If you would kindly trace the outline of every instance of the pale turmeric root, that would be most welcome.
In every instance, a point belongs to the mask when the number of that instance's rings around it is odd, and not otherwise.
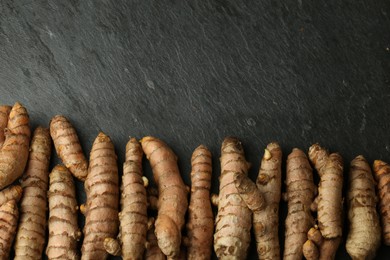
[[[89,172],[86,180],[84,184],[87,198],[85,206],[85,215],[86,217],[84,229],[84,238],[82,248],[82,259],[106,259],[108,255],[104,247],[104,240],[107,238],[113,238],[117,235],[119,222],[118,216],[119,196],[117,159],[113,144],[108,136],[100,132],[93,144],[90,155],[90,159]]]
[[[349,182],[350,184],[348,194],[348,216],[350,227],[346,244],[346,248],[349,255],[354,259],[373,259],[380,245],[381,239],[381,230],[379,218],[376,208],[377,200],[375,192],[375,184],[371,170],[369,165],[363,156],[358,156],[352,161],[349,176]]]
[[[11,106],[3,105],[4,106],[0,106],[0,148],[1,148],[5,140],[5,130],[7,127],[9,116],[10,112],[12,108]]]
[[[113,238],[106,238],[105,243],[105,247],[108,252],[113,255],[121,255],[123,259],[143,259],[146,241],[146,235],[148,228],[147,201],[147,195],[142,170],[142,161],[143,153],[142,148],[138,141],[132,137],[126,146],[126,160],[123,167],[123,171],[121,191],[121,212],[119,213],[120,229],[118,240],[114,240]]]
[[[214,238],[214,249],[219,259],[246,259],[248,249],[250,242],[250,232],[252,224],[252,213],[241,197],[234,182],[235,174],[238,173],[246,178],[249,168],[249,164],[246,160],[241,142],[237,138],[231,137],[226,137],[222,143],[220,160],[221,164],[220,187],[219,199],[214,201],[218,201],[218,212],[216,218]]]
[[[147,235],[147,241],[148,241],[146,249],[144,255],[144,259],[147,260],[163,260],[167,259],[167,258],[161,250],[158,245],[157,238],[154,232],[155,232],[154,223],[153,226],[148,230]]]
[[[5,260],[9,259],[9,255],[16,231],[18,219],[18,210],[17,203],[15,200],[11,200],[0,206],[0,259]]]
[[[201,145],[193,152],[191,160],[192,167],[191,176],[191,195],[190,199],[188,220],[187,227],[187,236],[188,240],[187,251],[187,259],[210,259],[211,255],[214,227],[214,219],[210,201],[210,192],[211,184],[212,166],[211,153],[205,146]]]
[[[390,245],[390,165],[383,161],[379,160],[375,160],[373,166],[374,173],[377,183],[380,211],[382,227],[382,231],[383,243],[388,246]]]
[[[13,185],[15,186],[10,186],[0,192],[0,205],[2,205],[8,201],[10,200],[14,200],[17,202],[19,201],[22,196],[23,192],[23,190],[21,186],[19,185]]]
[[[299,260],[303,258],[302,245],[306,242],[309,229],[314,226],[314,220],[310,208],[316,194],[316,187],[313,181],[313,175],[311,166],[304,152],[296,148],[294,148],[287,158],[287,167],[286,182],[287,190],[284,197],[288,204],[288,212],[285,224],[285,236],[284,255],[283,259],[290,260]]]
[[[24,194],[21,203],[19,224],[14,246],[15,252],[15,259],[37,259],[41,258],[44,247],[46,234],[47,191],[48,189],[48,183],[49,167],[51,151],[51,137],[47,128],[38,127],[34,132],[31,144],[29,158],[26,170],[23,176],[22,185]]]
[[[140,141],[144,152],[151,165],[155,182],[158,187],[159,192],[158,205],[158,215],[155,224],[155,232],[159,246],[163,253],[170,258],[175,258],[179,256],[182,237],[181,232],[185,222],[185,214],[188,206],[187,189],[180,174],[177,162],[177,158],[173,151],[162,141],[153,137],[147,136]]]
[[[316,260],[321,259],[325,260],[334,259],[338,248],[341,242],[341,237],[330,239],[325,239],[321,234],[320,230],[318,230],[318,227],[312,227],[308,232],[307,236],[308,240],[304,243],[303,248],[303,254],[307,260]]]
[[[6,131],[5,132],[5,140],[0,151],[0,190],[12,183],[22,175],[27,162],[29,151],[30,134],[29,119],[27,111],[20,103],[16,103],[12,108],[10,113]]]
[[[70,260],[79,259],[79,255],[77,251],[77,241],[81,238],[81,233],[78,228],[77,215],[78,208],[76,198],[76,193],[72,175],[66,167],[61,165],[56,165],[50,174],[50,184],[48,193],[49,215],[48,225],[49,237],[46,252],[48,259],[68,259]]]
[[[51,119],[50,124],[50,133],[53,140],[54,144],[57,154],[64,164],[70,171],[75,177],[84,182],[88,173],[88,164],[80,144],[76,131],[66,117],[60,115],[56,115]]]
[[[342,234],[342,205],[343,201],[342,197],[343,175],[343,161],[341,156],[337,153],[330,154],[316,143],[309,148],[309,157],[320,177],[320,181],[318,191],[318,195],[312,205],[312,209],[317,210],[318,228],[319,228],[318,232],[323,239],[323,243],[316,242],[311,239],[308,232],[308,239],[312,241],[304,243],[303,252],[304,256],[308,259],[313,259],[309,253],[313,251],[314,246],[316,245],[319,259],[334,259],[336,252],[341,240]]]

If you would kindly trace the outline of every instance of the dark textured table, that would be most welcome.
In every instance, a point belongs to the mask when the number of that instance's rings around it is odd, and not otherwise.
[[[350,0],[341,1],[331,0],[326,2],[294,0],[281,1],[248,1],[244,3],[222,0],[190,1],[91,1],[62,1],[0,0],[0,102],[9,104],[20,101],[28,108],[33,126],[48,125],[50,118],[56,114],[65,114],[77,128],[84,150],[88,155],[92,142],[100,130],[112,136],[117,150],[119,163],[123,162],[125,144],[129,136],[154,135],[166,141],[176,151],[185,182],[189,184],[190,158],[193,149],[202,143],[210,148],[214,156],[213,192],[217,192],[218,186],[220,143],[226,135],[235,135],[241,139],[245,147],[247,158],[252,164],[250,176],[255,179],[264,147],[270,141],[278,141],[283,148],[284,159],[294,146],[306,150],[314,142],[319,142],[332,151],[338,151],[344,156],[347,174],[350,160],[361,153],[371,162],[376,158],[390,161],[389,119],[390,75],[390,3],[385,0],[374,1]],[[378,253],[381,258],[390,253],[389,249],[383,246]],[[337,258],[348,258],[343,244]],[[281,202],[281,222],[285,218],[286,204]],[[85,200],[79,183],[80,201]],[[146,174],[151,177],[150,169],[145,162]],[[284,231],[283,221],[280,226],[281,236]],[[256,257],[252,247],[251,258]]]

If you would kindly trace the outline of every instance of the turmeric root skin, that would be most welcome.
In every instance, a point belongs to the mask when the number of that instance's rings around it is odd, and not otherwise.
[[[14,238],[16,231],[18,220],[18,210],[17,203],[15,200],[11,200],[0,206],[0,259],[4,260],[8,259],[10,251]]]
[[[6,202],[10,200],[15,200],[16,202],[20,202],[19,201],[22,196],[23,190],[21,186],[19,185],[13,185],[15,186],[10,186],[0,192],[0,205],[2,205],[6,203]]]
[[[59,157],[65,165],[75,177],[84,182],[88,173],[88,164],[81,147],[76,131],[66,117],[58,115],[51,119],[50,124],[50,133],[53,140],[56,151]]]
[[[4,106],[0,106],[0,148],[1,148],[5,140],[5,130],[7,127],[9,116],[10,112],[12,108],[11,106],[3,105]]]

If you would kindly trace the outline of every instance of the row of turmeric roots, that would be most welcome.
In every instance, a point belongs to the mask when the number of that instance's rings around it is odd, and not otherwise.
[[[15,259],[40,259],[45,248],[48,259],[79,259],[78,242],[82,235],[81,259],[106,259],[108,254],[119,255],[126,259],[210,259],[213,246],[218,259],[246,259],[251,236],[250,232],[253,226],[259,259],[281,259],[278,234],[280,200],[282,196],[288,203],[288,213],[285,223],[285,238],[284,259],[333,259],[341,241],[343,226],[343,159],[337,152],[331,154],[317,144],[311,146],[307,155],[299,149],[293,149],[287,160],[286,193],[281,195],[281,176],[282,154],[280,146],[276,143],[269,144],[264,152],[258,177],[254,184],[247,176],[249,165],[245,158],[243,147],[238,139],[228,136],[222,143],[220,162],[221,166],[219,195],[210,196],[212,161],[210,151],[202,144],[192,154],[191,189],[185,185],[179,171],[176,154],[162,141],[153,137],[145,137],[139,142],[132,137],[127,144],[121,185],[119,189],[118,163],[113,144],[108,136],[101,132],[96,138],[91,149],[89,163],[84,155],[74,128],[64,116],[52,117],[49,130],[42,127],[36,128],[31,138],[28,113],[21,104],[17,103],[12,107],[0,106],[0,259],[8,259],[13,244]],[[381,243],[381,230],[385,244],[390,244],[390,166],[381,161],[374,161],[374,175],[363,156],[357,156],[351,163],[347,198],[349,229],[346,245],[347,251],[353,259],[372,259]],[[150,163],[158,190],[148,187],[148,181],[142,174],[142,161],[144,153]],[[87,198],[86,203],[78,207],[73,177],[83,181]],[[58,156],[64,164],[55,166],[49,174],[49,168],[52,140]],[[85,224],[82,233],[78,227],[77,214],[79,209],[85,216]],[[382,218],[382,229],[377,210],[377,197],[374,176],[378,186],[380,210]],[[321,178],[318,187],[314,184],[311,163]],[[157,210],[156,221],[148,216],[148,207]],[[215,222],[211,202],[219,207]],[[47,204],[49,212],[48,225],[46,217]],[[187,235],[181,236],[185,225]],[[46,225],[49,236],[46,244]],[[20,178],[20,185],[14,183]]]

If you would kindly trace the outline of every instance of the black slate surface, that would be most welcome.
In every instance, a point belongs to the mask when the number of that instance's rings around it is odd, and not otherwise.
[[[214,156],[213,192],[218,191],[219,151],[221,142],[226,135],[235,135],[241,139],[245,147],[248,161],[253,164],[249,174],[255,179],[264,147],[269,141],[278,141],[283,148],[284,159],[294,146],[305,150],[314,142],[319,142],[332,151],[339,151],[345,159],[347,173],[349,160],[361,153],[371,162],[377,158],[390,161],[389,119],[390,77],[390,4],[387,0],[370,1],[330,0],[325,2],[297,0],[277,1],[236,1],[216,0],[194,1],[128,1],[100,0],[42,1],[0,0],[0,102],[9,104],[20,101],[28,108],[33,126],[48,125],[50,118],[56,114],[65,114],[77,128],[84,150],[87,154],[98,131],[104,131],[112,137],[117,150],[119,162],[123,162],[125,143],[130,136],[154,135],[166,141],[179,156],[179,162],[185,182],[189,185],[190,157],[193,149],[202,143],[210,148]],[[390,249],[382,246],[378,258],[385,259]],[[348,259],[343,245],[339,249],[338,259]],[[282,203],[281,222],[285,217],[286,205]],[[79,182],[80,202],[85,199]],[[151,176],[150,170],[145,162],[146,174]],[[250,259],[256,259],[252,248]]]

